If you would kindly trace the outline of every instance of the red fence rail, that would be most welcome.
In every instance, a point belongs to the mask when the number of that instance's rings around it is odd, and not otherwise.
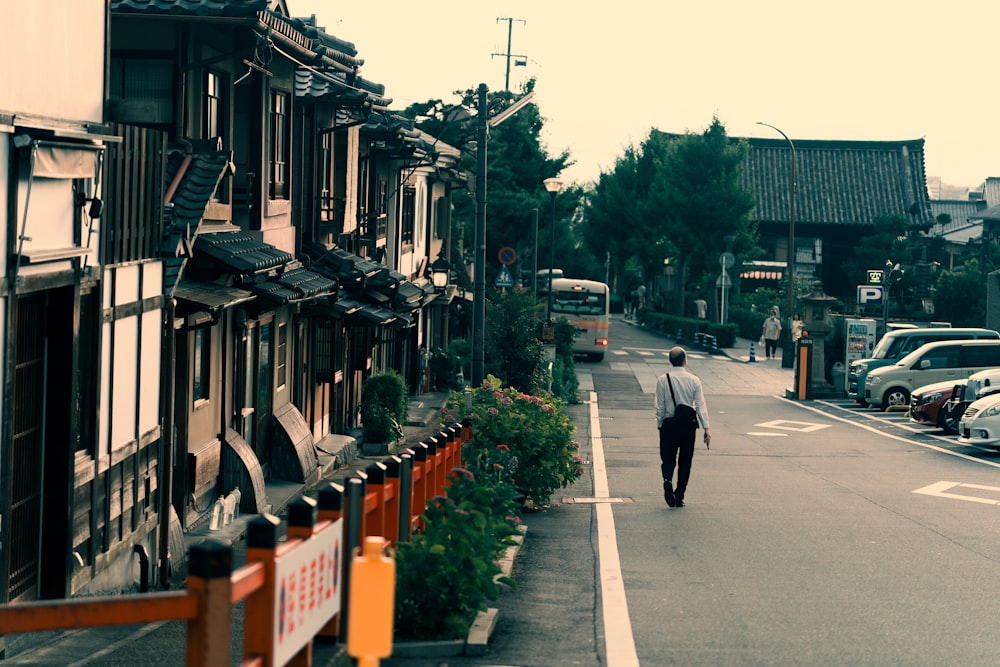
[[[316,501],[306,496],[289,504],[287,541],[279,543],[279,518],[264,513],[247,524],[247,564],[233,572],[232,546],[208,538],[189,549],[187,590],[181,591],[0,605],[0,633],[5,634],[179,620],[187,621],[185,660],[188,667],[206,667],[230,663],[232,606],[246,599],[243,667],[294,664],[311,666],[313,640],[334,641],[347,636],[351,561],[349,557],[368,537],[380,537],[390,544],[408,539],[428,501],[446,490],[448,471],[461,464],[462,447],[472,438],[471,429],[455,425],[418,444],[347,476],[345,486],[331,482],[319,488]],[[320,616],[311,619],[310,633],[300,646],[275,647],[275,627],[280,615],[299,608],[288,597],[288,582],[297,585],[303,580],[327,599],[338,597]],[[306,562],[306,579],[296,579],[288,573],[290,563]],[[318,574],[324,566],[334,575],[328,587]],[[316,563],[316,579],[310,579],[309,563]],[[335,542],[336,553],[324,553]]]

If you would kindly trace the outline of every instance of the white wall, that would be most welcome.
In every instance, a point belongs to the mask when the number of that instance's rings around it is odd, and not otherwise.
[[[3,83],[0,87],[0,111],[17,112],[69,120],[102,122],[105,56],[104,41],[107,10],[107,0],[8,0],[3,3],[4,36],[0,43],[0,62],[4,63]]]

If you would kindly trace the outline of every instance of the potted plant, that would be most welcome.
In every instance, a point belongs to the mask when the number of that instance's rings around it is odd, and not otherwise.
[[[397,371],[384,371],[372,375],[362,384],[361,412],[363,445],[362,443],[362,455],[385,455],[403,436],[402,425],[406,419],[408,408],[408,397],[406,381]]]

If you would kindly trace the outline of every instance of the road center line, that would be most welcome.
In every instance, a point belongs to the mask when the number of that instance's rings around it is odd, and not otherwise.
[[[607,663],[608,667],[640,667],[638,659],[628,609],[617,543],[616,531],[611,503],[596,503],[595,508],[598,532],[598,552]],[[590,391],[590,428],[592,447],[592,468],[595,498],[609,498],[609,490],[600,424],[597,392]]]

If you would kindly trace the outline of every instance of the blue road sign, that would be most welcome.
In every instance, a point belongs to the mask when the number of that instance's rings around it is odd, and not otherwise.
[[[495,281],[495,286],[498,288],[513,288],[514,284],[513,278],[506,265],[503,265]]]

